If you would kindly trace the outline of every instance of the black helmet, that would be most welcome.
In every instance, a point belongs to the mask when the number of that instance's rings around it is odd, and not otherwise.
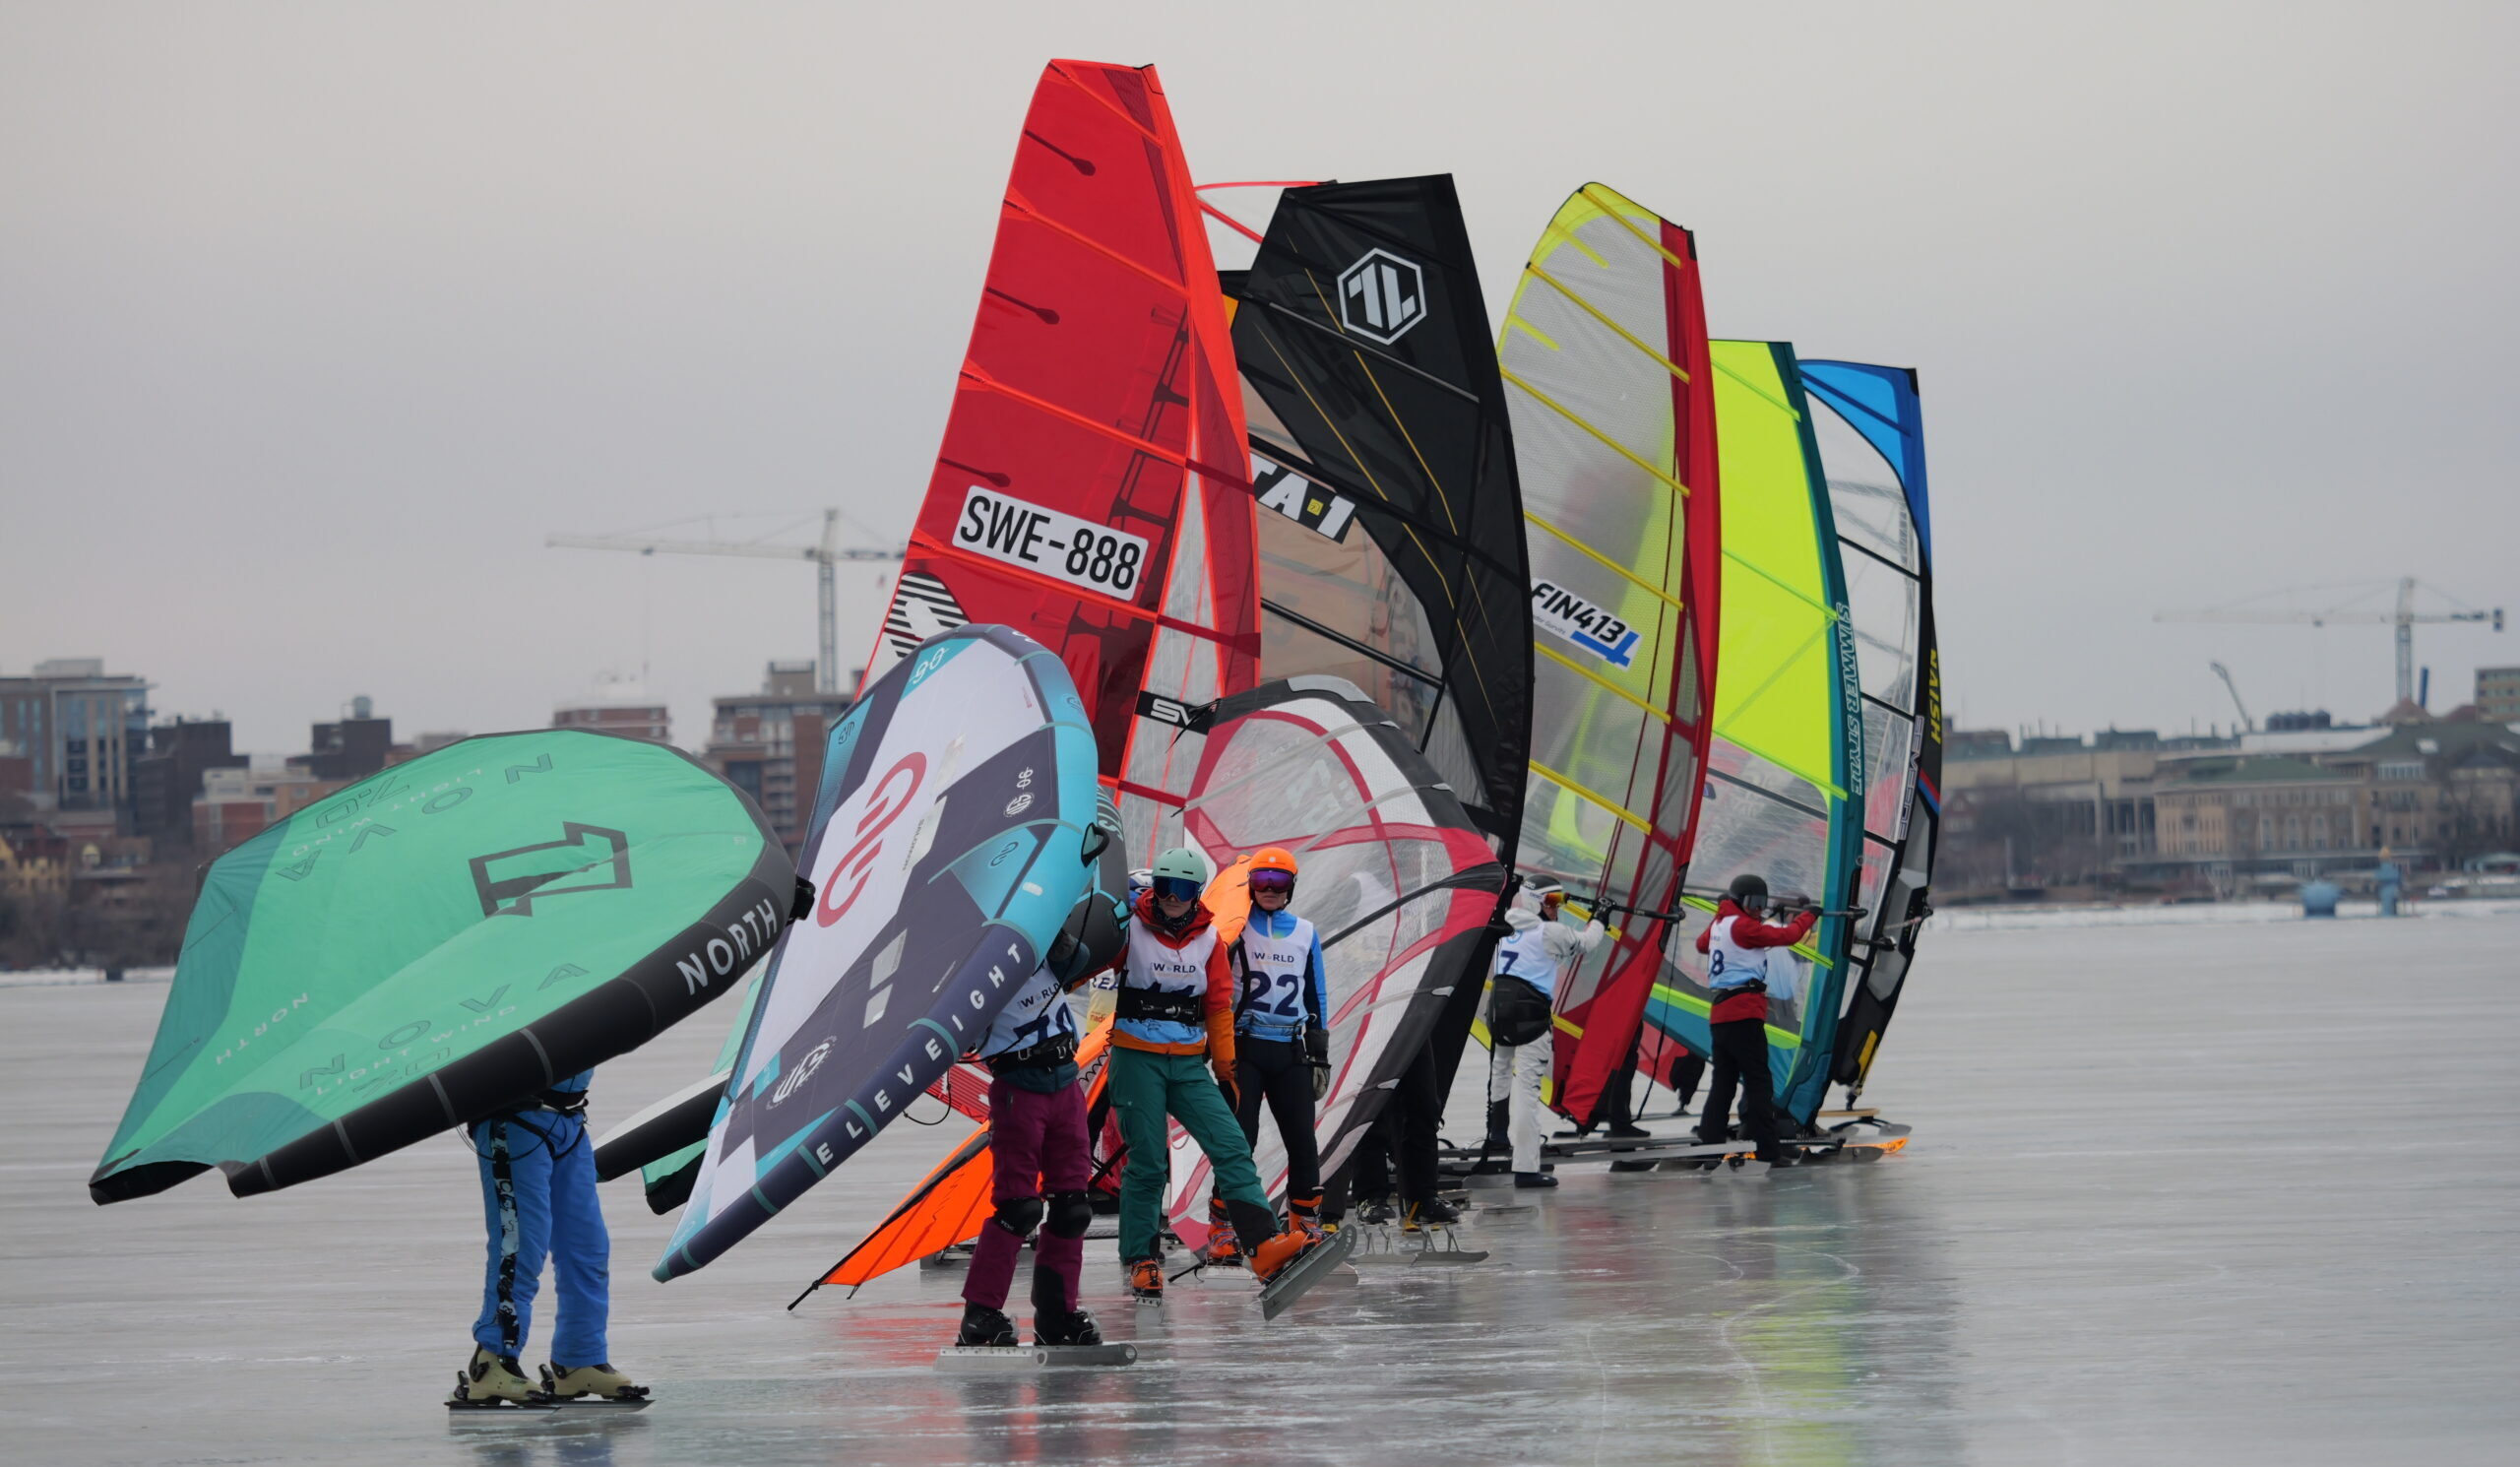
[[[1747,911],[1766,905],[1769,893],[1768,885],[1762,876],[1754,873],[1745,873],[1734,877],[1728,890],[1729,898]]]

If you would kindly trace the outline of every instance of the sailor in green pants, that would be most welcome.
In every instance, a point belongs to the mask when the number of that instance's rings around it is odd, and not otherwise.
[[[1173,848],[1157,859],[1151,887],[1135,906],[1121,960],[1107,1085],[1130,1160],[1122,1176],[1119,1246],[1134,1297],[1160,1304],[1165,1278],[1158,1244],[1168,1173],[1168,1118],[1176,1118],[1208,1157],[1239,1242],[1257,1278],[1266,1283],[1315,1242],[1300,1230],[1282,1232],[1261,1185],[1233,1107],[1233,979],[1227,954],[1198,900],[1207,875],[1204,860],[1185,848]]]

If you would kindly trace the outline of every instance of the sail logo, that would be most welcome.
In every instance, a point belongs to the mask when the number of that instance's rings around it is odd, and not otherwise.
[[[1343,543],[1353,523],[1354,503],[1313,483],[1290,470],[1254,452],[1251,461],[1251,478],[1261,506],[1301,527]]]
[[[1619,669],[1630,669],[1642,635],[1627,623],[1584,598],[1545,580],[1533,585],[1532,596],[1534,625]]]
[[[1383,345],[1391,345],[1428,316],[1421,269],[1416,264],[1376,247],[1349,267],[1338,279],[1341,321],[1348,331]]]
[[[1114,598],[1130,598],[1138,589],[1150,542],[1144,538],[1023,501],[975,484],[969,490],[951,536],[956,547]]]
[[[900,579],[884,622],[884,639],[897,658],[909,658],[928,639],[967,624],[971,620],[944,581],[921,571],[905,571]]]
[[[778,1082],[767,1104],[774,1108],[786,1100],[816,1072],[830,1052],[833,1041],[826,1039],[807,1052]]]
[[[484,918],[506,915],[533,916],[533,903],[555,896],[631,888],[632,882],[626,835],[620,831],[564,820],[560,839],[473,858],[468,863]],[[570,884],[553,884],[580,875],[589,878]]]
[[[927,760],[923,754],[914,751],[890,768],[877,783],[855,827],[856,841],[832,868],[823,885],[814,916],[819,926],[829,927],[849,911],[866,884],[868,874],[881,852],[885,834],[907,808],[925,778]],[[850,881],[844,894],[842,886],[845,877]]]
[[[1173,728],[1194,732],[1204,732],[1215,703],[1193,706],[1141,689],[1136,702],[1136,715]]]

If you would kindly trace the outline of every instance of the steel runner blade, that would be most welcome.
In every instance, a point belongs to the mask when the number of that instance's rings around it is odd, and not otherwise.
[[[1259,1299],[1264,1319],[1273,1319],[1347,1259],[1357,1244],[1354,1230],[1343,1228],[1293,1263],[1262,1290]]]

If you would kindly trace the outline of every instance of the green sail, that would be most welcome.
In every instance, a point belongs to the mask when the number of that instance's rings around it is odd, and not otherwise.
[[[153,1193],[217,1165],[241,1196],[337,1172],[523,1101],[557,1081],[630,1050],[721,994],[779,934],[794,898],[794,867],[749,799],[676,749],[579,730],[477,736],[386,770],[298,812],[215,861],[197,901],[157,1038],[125,1116],[89,1185],[100,1204]]]

